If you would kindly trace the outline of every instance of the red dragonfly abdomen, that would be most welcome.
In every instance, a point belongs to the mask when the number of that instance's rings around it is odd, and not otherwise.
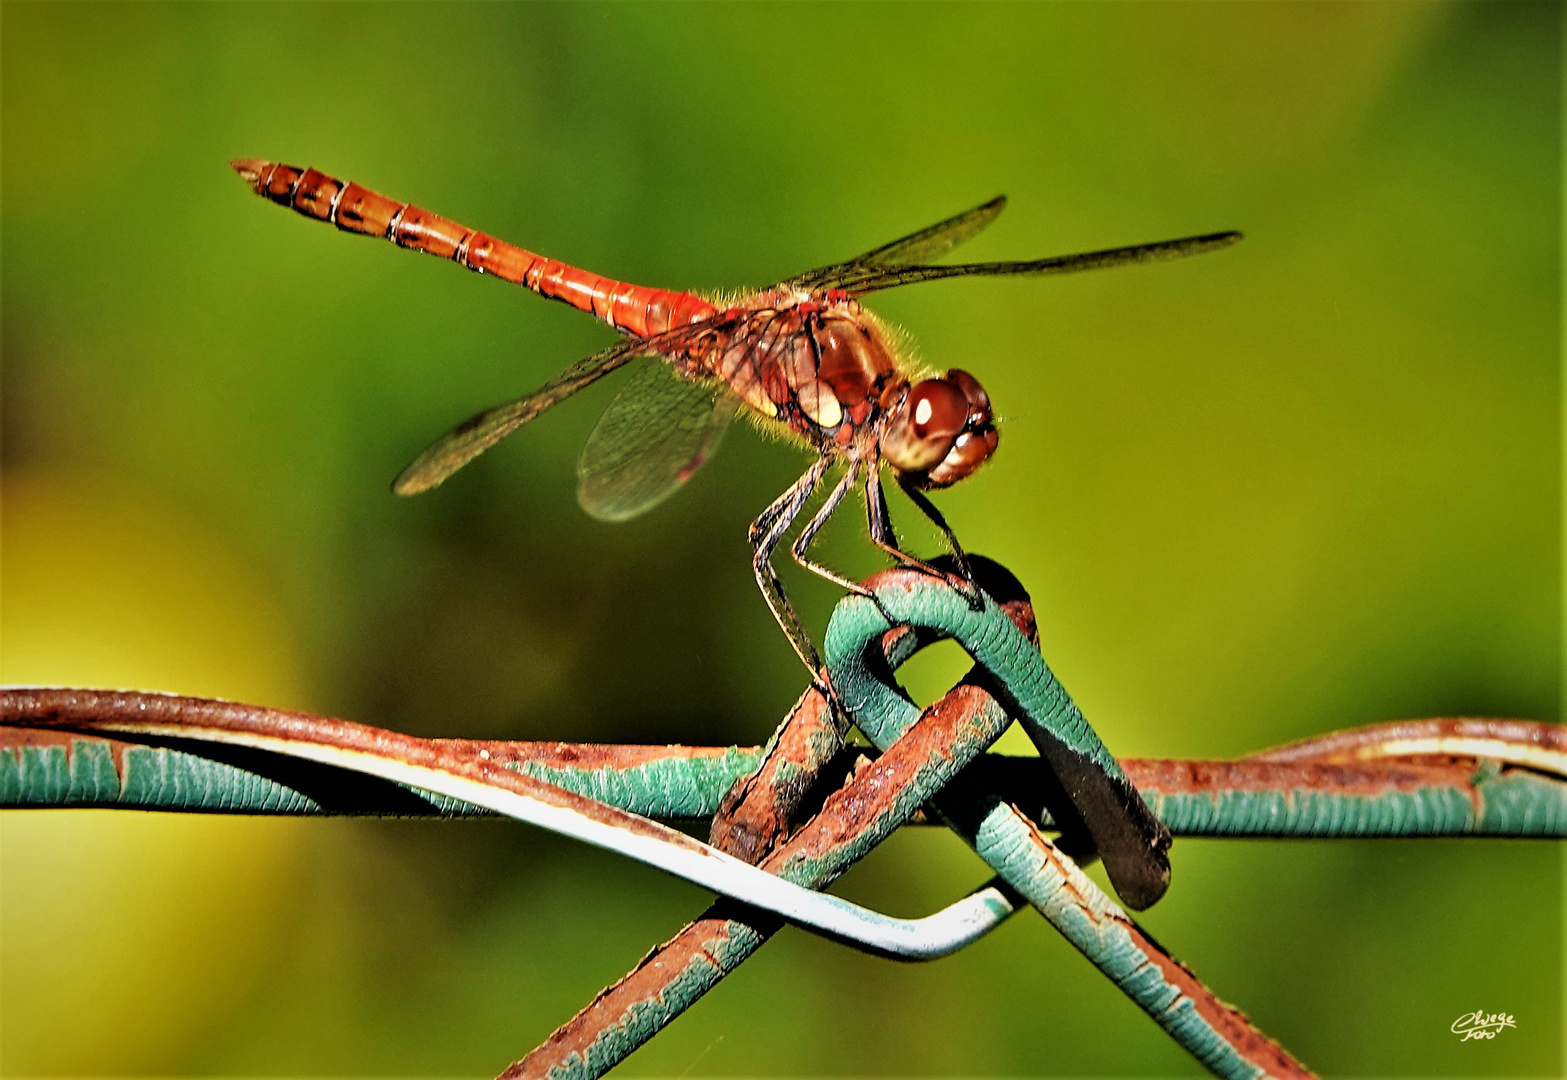
[[[330,222],[343,231],[390,239],[396,244],[454,261],[473,271],[494,276],[585,311],[630,334],[645,338],[713,315],[717,308],[694,294],[643,287],[603,277],[539,255],[411,205],[398,202],[354,183],[346,183],[316,170],[244,158],[230,163],[259,195],[311,218]]]

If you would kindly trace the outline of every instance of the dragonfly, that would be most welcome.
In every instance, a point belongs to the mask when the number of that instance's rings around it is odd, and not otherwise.
[[[1004,195],[854,258],[727,299],[628,284],[562,263],[314,169],[244,158],[230,164],[258,195],[347,232],[384,238],[569,304],[609,324],[622,336],[616,343],[576,362],[536,390],[462,421],[416,458],[392,484],[397,495],[414,495],[437,486],[480,454],[560,402],[621,367],[640,362],[608,406],[584,444],[577,466],[579,503],[593,518],[622,522],[654,507],[686,483],[712,455],[731,420],[742,410],[811,451],[816,459],[749,527],[753,572],[770,611],[818,685],[831,693],[821,661],[782,585],[773,557],[836,465],[844,469],[788,547],[794,562],[848,591],[876,599],[868,589],[810,558],[809,548],[855,487],[862,487],[871,541],[899,564],[949,580],[978,609],[983,602],[959,540],[926,493],[951,486],[969,476],[993,456],[1000,442],[995,413],[983,385],[967,371],[921,372],[899,350],[895,333],[859,302],[867,294],[919,282],[965,277],[1051,275],[1183,257],[1229,246],[1242,237],[1233,231],[1033,260],[938,265],[931,263],[987,227],[1007,204]],[[947,574],[900,548],[881,480],[883,470],[942,534],[956,559],[957,575]]]

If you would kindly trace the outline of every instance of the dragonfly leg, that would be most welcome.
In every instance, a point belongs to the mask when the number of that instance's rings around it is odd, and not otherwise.
[[[806,557],[806,552],[858,479],[862,463],[858,461],[851,461],[845,474],[832,490],[817,512],[800,531],[791,547],[791,555],[797,563],[806,569],[852,593],[874,598],[874,594],[867,588]]]
[[[830,458],[822,457],[761,514],[750,527],[749,538],[753,548],[753,568],[756,578],[771,611],[797,654],[812,674],[813,679],[826,691],[821,661],[785,594],[771,559],[783,537],[794,522],[821,481],[831,463]]]
[[[939,577],[947,577],[931,565],[907,553],[900,548],[893,528],[880,477],[879,468],[873,468],[867,474],[865,492],[869,530],[874,543],[903,566]]]
[[[942,516],[924,495],[908,485],[899,484],[915,503],[941,530],[952,548],[960,571],[959,575],[950,574],[906,552],[899,547],[882,486],[879,467],[870,467],[866,477],[865,495],[870,533],[874,543],[902,565],[945,580],[961,593],[975,610],[981,610],[983,602],[965,553]]]
[[[983,609],[983,600],[967,556],[955,534],[937,508],[922,491],[900,476],[899,486],[909,498],[942,532],[954,556],[963,579],[963,587],[959,589],[975,611]]]
[[[890,625],[900,621],[886,609],[874,591],[807,557],[806,552],[827,522],[838,509],[843,499],[858,480],[861,470],[868,467],[865,462],[852,460],[847,472],[834,488],[819,510],[801,530],[791,548],[791,555],[799,565],[855,595],[864,596],[872,601]]]

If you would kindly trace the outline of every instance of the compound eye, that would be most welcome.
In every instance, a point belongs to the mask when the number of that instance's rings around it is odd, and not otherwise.
[[[960,388],[943,380],[933,379],[915,384],[890,414],[882,439],[882,453],[894,468],[909,474],[922,474],[943,460],[966,425],[970,405]]]
[[[970,475],[994,453],[998,445],[999,435],[994,427],[987,427],[981,430],[966,431],[957,438],[947,456],[926,474],[924,486],[928,488],[939,488],[948,486]]]
[[[920,382],[911,389],[908,401],[909,415],[913,436],[918,439],[951,439],[963,430],[968,418],[969,404],[964,392],[949,381],[933,379]]]
[[[987,394],[977,379],[964,370],[955,368],[948,371],[945,379],[961,390],[967,400],[970,412],[969,423],[976,426],[987,424],[992,420],[991,405]]]
[[[994,453],[999,441],[988,396],[975,377],[960,369],[951,369],[941,380],[926,380],[910,390],[905,413],[892,416],[884,441],[887,459],[924,489],[947,487],[972,473]]]

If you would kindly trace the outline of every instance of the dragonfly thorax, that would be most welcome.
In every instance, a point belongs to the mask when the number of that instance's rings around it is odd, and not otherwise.
[[[860,443],[877,420],[890,389],[903,381],[893,356],[876,327],[851,303],[826,308],[814,303],[796,304],[754,313],[732,330],[719,348],[699,353],[693,358],[700,372],[723,381],[736,396],[762,415],[785,426],[825,453]]]
[[[862,319],[844,316],[830,316],[820,320],[812,334],[816,376],[837,401],[851,427],[859,429],[872,419],[888,387],[899,380],[897,365],[876,330]]]

